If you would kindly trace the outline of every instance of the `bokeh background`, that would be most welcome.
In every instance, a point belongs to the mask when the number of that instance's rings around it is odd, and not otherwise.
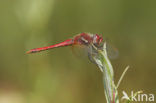
[[[126,66],[129,65],[130,67],[119,88],[119,95],[121,98],[123,89],[129,94],[133,91],[143,90],[147,94],[155,94],[156,88],[156,83],[155,79],[156,71],[156,6],[156,1],[152,0],[77,0],[2,0],[0,2],[0,103],[106,103],[103,89],[102,74],[98,68],[87,59],[87,57],[80,57],[73,55],[72,51],[70,47],[54,49],[52,50],[30,55],[26,55],[25,52],[30,49],[49,45],[57,43],[73,36],[79,33],[84,32],[97,33],[103,35],[104,38],[108,38],[112,45],[118,48],[119,54],[118,58],[114,60],[111,60],[115,71],[115,80],[116,84]]]

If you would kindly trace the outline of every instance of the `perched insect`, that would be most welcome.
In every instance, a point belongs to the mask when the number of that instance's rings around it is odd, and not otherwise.
[[[45,47],[38,48],[32,49],[26,52],[29,54],[30,53],[34,53],[42,51],[51,49],[59,47],[70,46],[78,45],[82,46],[86,46],[87,47],[91,45],[92,44],[93,44],[97,47],[101,47],[100,46],[103,40],[103,38],[97,34],[90,34],[86,33],[83,33],[79,34],[74,37],[72,38],[74,39],[68,39],[63,42],[49,46]]]
[[[97,55],[97,50],[96,51],[94,47],[96,47],[96,49],[104,49],[103,48],[103,40],[102,36],[101,36],[97,34],[81,33],[77,35],[71,39],[68,39],[60,43],[45,47],[38,48],[32,49],[26,52],[27,54],[32,53],[36,53],[42,51],[51,49],[59,47],[70,46],[76,46],[76,45],[81,47],[85,48],[85,49],[87,52],[88,56],[91,61],[93,61],[92,58],[93,54],[94,56]]]

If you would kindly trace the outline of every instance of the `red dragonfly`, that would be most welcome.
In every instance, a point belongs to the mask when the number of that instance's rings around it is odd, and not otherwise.
[[[87,54],[90,60],[95,63],[92,57],[94,56],[98,56],[97,48],[98,50],[102,50],[103,48],[103,40],[102,36],[101,36],[97,34],[81,33],[77,35],[71,39],[68,39],[60,43],[45,47],[38,48],[32,49],[26,52],[27,54],[32,53],[36,53],[42,51],[51,49],[59,47],[70,46],[79,46],[84,48],[87,52]],[[107,53],[109,58],[112,59],[116,58],[118,55],[118,53],[116,49],[112,48],[112,46],[107,45],[107,49],[106,47]]]
[[[70,46],[78,45],[88,47],[88,49],[90,49],[92,48],[90,48],[92,44],[98,48],[99,48],[103,47],[101,46],[103,43],[102,44],[103,38],[97,34],[82,33],[81,33],[77,35],[71,39],[68,39],[63,42],[49,46],[45,47],[38,48],[32,49],[27,52],[27,54],[32,53],[34,53],[42,51],[51,49],[59,47]],[[88,54],[89,53],[91,52],[88,50]]]

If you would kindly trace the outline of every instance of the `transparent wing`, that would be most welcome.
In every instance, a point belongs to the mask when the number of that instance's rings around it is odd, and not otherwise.
[[[114,59],[118,58],[119,54],[118,49],[114,47],[114,46],[109,43],[106,43],[106,46],[107,54],[110,59]]]
[[[119,54],[118,49],[114,47],[114,46],[109,43],[106,42],[106,48],[107,54],[109,58],[110,59],[114,59],[118,58]],[[88,51],[89,55],[95,55],[93,56],[97,55],[97,51],[95,50],[93,49],[95,48],[89,47],[88,49],[89,53]],[[101,50],[103,49],[103,45],[104,43],[101,44],[101,45],[97,47],[96,45],[94,46]]]

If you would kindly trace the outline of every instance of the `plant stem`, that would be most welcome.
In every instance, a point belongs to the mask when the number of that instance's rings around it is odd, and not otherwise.
[[[95,62],[100,69],[101,70],[102,70],[103,75],[104,91],[107,103],[119,103],[118,94],[118,92],[114,83],[114,73],[113,68],[109,59],[107,55],[106,47],[106,43],[104,43],[103,48],[103,50],[98,50],[94,45],[93,48],[97,50],[97,55],[94,55],[92,56]]]

